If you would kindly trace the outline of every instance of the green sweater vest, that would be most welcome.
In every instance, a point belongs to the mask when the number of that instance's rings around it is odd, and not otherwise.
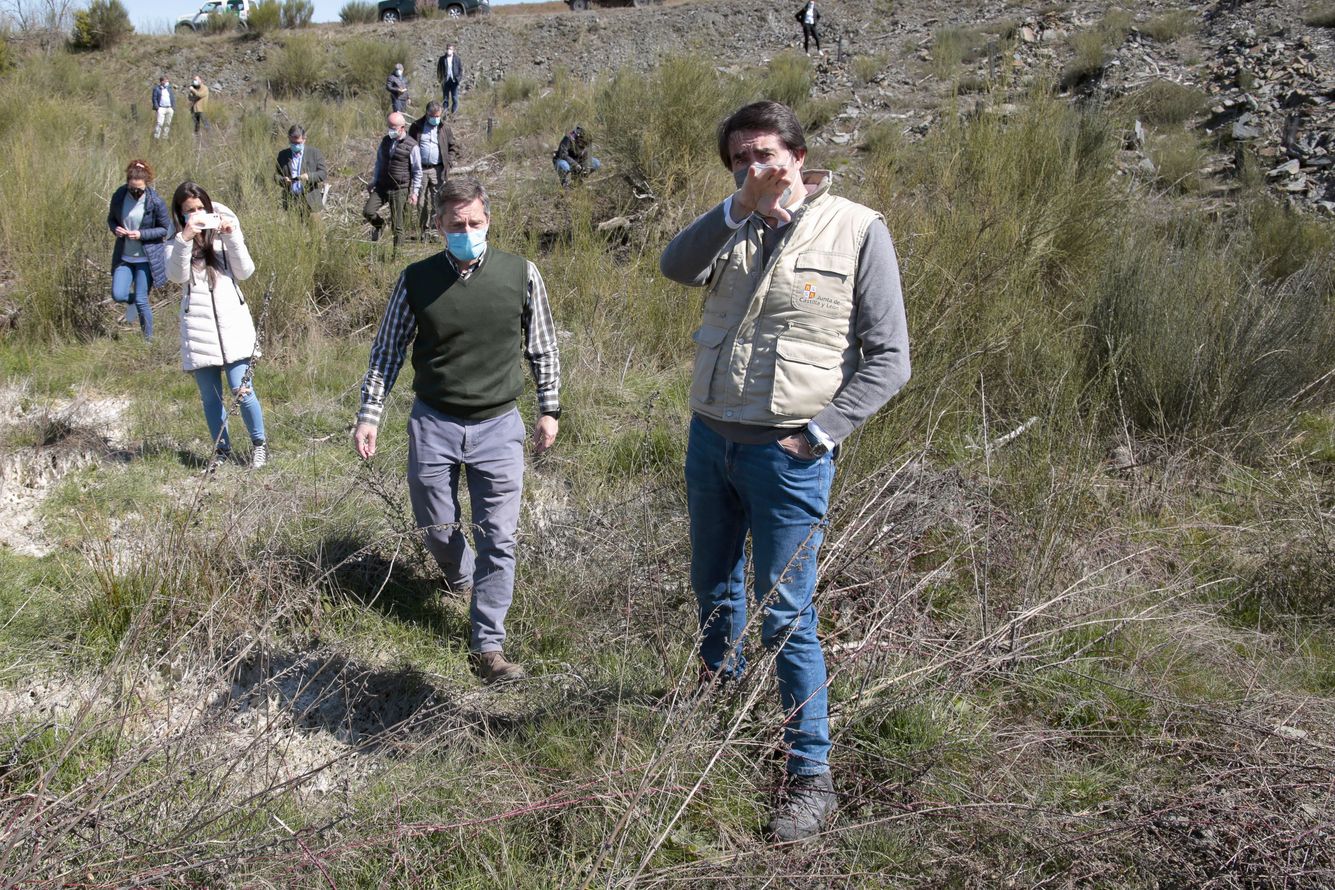
[[[483,263],[465,280],[461,279],[444,251],[405,268],[406,298],[418,324],[413,349],[414,391],[425,404],[453,417],[476,420],[497,417],[512,409],[524,386],[520,359],[523,347],[522,318],[527,296],[527,262],[521,257],[488,246]]]

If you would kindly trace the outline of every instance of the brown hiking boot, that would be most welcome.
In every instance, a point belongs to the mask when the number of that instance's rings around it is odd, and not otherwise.
[[[474,653],[471,657],[474,669],[484,684],[490,685],[495,683],[512,681],[526,678],[527,674],[521,665],[508,661],[500,650],[481,653]]]

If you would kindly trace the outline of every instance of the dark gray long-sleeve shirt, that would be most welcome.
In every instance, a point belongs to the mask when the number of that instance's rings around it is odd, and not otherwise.
[[[814,417],[811,423],[837,445],[893,397],[910,378],[909,342],[897,258],[888,228],[878,219],[870,227],[859,254],[854,283],[854,332],[863,353],[858,367],[825,408]],[[731,197],[696,219],[669,243],[660,260],[660,270],[669,279],[688,286],[701,287],[710,284],[718,261],[735,233],[747,220],[735,226],[727,216],[731,211]],[[765,262],[781,243],[785,227],[771,227],[752,216],[764,229],[763,245]]]

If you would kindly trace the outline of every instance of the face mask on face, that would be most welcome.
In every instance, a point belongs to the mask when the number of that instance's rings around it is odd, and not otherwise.
[[[399,131],[394,128],[389,128],[386,132],[387,137],[392,140],[398,140],[400,137]]]
[[[770,165],[754,164],[734,172],[734,180],[738,189],[742,188],[751,169],[756,169],[757,175],[769,169],[788,166],[788,164],[774,164]],[[793,203],[793,188],[789,187],[783,192],[778,201],[777,205],[786,209],[792,209]]]
[[[298,155],[302,154],[304,147],[304,143],[290,143],[290,147],[293,154]]]
[[[477,260],[481,255],[486,245],[487,228],[458,233],[446,233],[448,251],[456,258],[465,261]]]
[[[430,126],[435,127],[439,126],[441,122],[441,117],[429,117],[428,122]]]
[[[196,87],[202,86],[201,85],[201,80],[197,78],[192,81],[192,85]]]
[[[127,188],[130,195],[137,199],[143,196],[145,192],[145,188],[132,186]]]

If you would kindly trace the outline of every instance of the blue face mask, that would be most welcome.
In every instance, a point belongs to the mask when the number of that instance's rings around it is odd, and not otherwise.
[[[441,117],[429,117],[428,122],[431,126],[435,127],[440,125],[441,121]]]
[[[304,143],[289,143],[293,154],[298,155],[302,154],[304,147]]]
[[[446,234],[447,248],[454,257],[463,261],[470,261],[478,259],[482,254],[486,244],[487,228]]]

